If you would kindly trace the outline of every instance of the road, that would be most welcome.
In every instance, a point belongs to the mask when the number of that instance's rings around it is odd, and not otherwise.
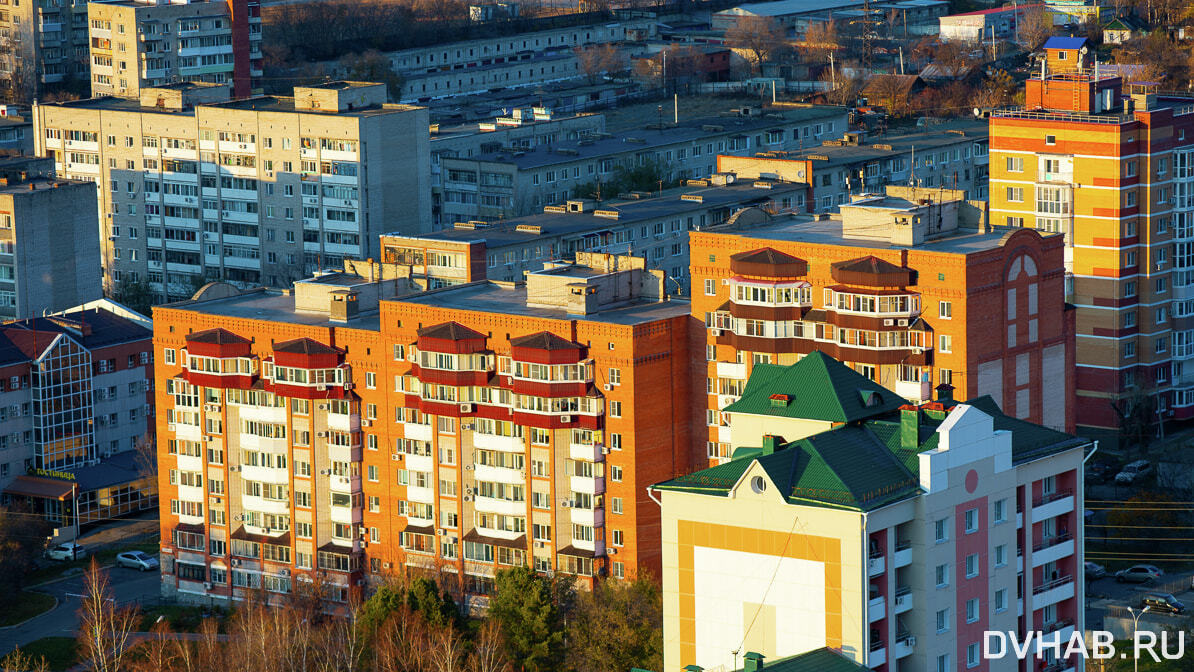
[[[1142,595],[1149,592],[1169,592],[1190,608],[1194,608],[1194,592],[1189,592],[1194,573],[1187,571],[1170,574],[1168,572],[1159,583],[1153,584],[1117,583],[1113,575],[1087,582],[1086,587],[1087,607],[1086,616],[1086,629],[1100,629],[1104,608],[1108,606],[1130,607],[1140,610]],[[1177,618],[1164,614],[1154,615],[1150,613],[1149,619],[1167,620]],[[1170,587],[1174,584],[1180,584],[1181,589]]]
[[[41,585],[35,590],[53,595],[59,601],[55,608],[18,626],[0,629],[0,656],[15,648],[44,637],[57,636],[73,636],[78,624],[79,598],[67,594],[80,594],[83,590],[83,575],[76,575]],[[139,572],[134,570],[113,567],[108,570],[110,583],[115,599],[121,604],[154,604],[160,593],[160,578],[158,572]]]

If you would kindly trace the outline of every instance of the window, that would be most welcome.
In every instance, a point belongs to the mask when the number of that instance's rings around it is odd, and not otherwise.
[[[938,654],[936,661],[936,672],[951,672],[950,665],[950,658],[949,654]],[[1065,55],[1063,51],[1061,55]]]
[[[948,541],[949,538],[948,533],[948,518],[942,518],[944,519],[939,519],[934,522],[935,530],[935,539],[936,543],[942,543]]]
[[[615,385],[621,384],[621,373],[619,368],[609,368],[609,383]]]
[[[942,319],[952,319],[952,301],[939,301],[939,317]]]
[[[978,531],[978,509],[970,509],[964,512],[965,533],[970,534]]]
[[[939,352],[946,353],[952,352],[952,336],[943,334],[939,336]]]
[[[1056,145],[1056,135],[1045,135],[1045,145]],[[1064,60],[1066,53],[1064,52],[1059,52],[1058,60]]]
[[[939,633],[943,633],[949,631],[949,609],[947,608],[936,611],[936,631]]]
[[[939,588],[945,587],[949,585],[949,565],[945,564],[937,565],[935,569],[935,576],[936,586]]]
[[[1007,589],[1000,589],[995,592],[994,597],[994,611],[997,613],[1007,610]]]
[[[1024,161],[1023,157],[1006,157],[1006,170],[1009,172],[1023,172],[1024,168]]]
[[[1007,563],[1007,547],[1004,543],[996,546],[994,550],[994,559],[995,567],[1004,567]]]
[[[1006,499],[995,500],[993,504],[993,523],[996,524],[1006,522]]]
[[[966,605],[966,623],[973,623],[979,619],[979,600],[976,598],[967,600]]]
[[[623,514],[623,498],[619,497],[611,497],[611,510],[613,514]]]
[[[978,666],[980,658],[979,653],[979,643],[972,643],[967,646],[967,668],[973,668]]]
[[[965,569],[967,578],[973,578],[979,575],[979,554],[971,554],[965,557]]]
[[[1008,202],[1022,203],[1024,200],[1024,191],[1022,187],[1006,187],[1006,194]]]
[[[716,279],[709,278],[704,280],[704,291],[705,295],[710,296],[714,296],[716,293]]]

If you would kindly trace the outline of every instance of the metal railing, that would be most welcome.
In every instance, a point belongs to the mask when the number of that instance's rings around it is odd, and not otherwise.
[[[1043,495],[1033,501],[1033,508],[1037,507],[1072,496],[1074,491],[1066,489],[1068,490],[1061,490],[1051,493]]]
[[[1033,545],[1033,551],[1036,552],[1044,549],[1073,539],[1073,535],[1067,532],[1042,539],[1042,541]]]
[[[1040,585],[1034,586],[1033,591],[1034,595],[1039,594],[1066,584],[1072,582],[1072,576],[1068,575],[1055,579]]]
[[[1129,115],[1109,113],[1096,115],[1087,113],[1060,111],[1036,110],[1028,110],[1020,107],[995,109],[991,111],[990,117],[1050,120],[1086,123],[1115,124],[1120,124],[1133,121],[1134,117]]]

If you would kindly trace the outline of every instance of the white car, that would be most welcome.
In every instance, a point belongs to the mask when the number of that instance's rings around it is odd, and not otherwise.
[[[59,561],[68,561],[80,559],[86,557],[87,553],[86,549],[82,546],[74,542],[69,542],[47,549],[44,554],[46,558]]]
[[[159,568],[159,562],[157,558],[145,553],[141,551],[127,551],[116,555],[115,562],[116,566],[144,571],[155,570]]]
[[[1125,466],[1115,477],[1115,483],[1120,484],[1130,484],[1142,479],[1152,473],[1152,468],[1151,463],[1147,460],[1137,460]]]

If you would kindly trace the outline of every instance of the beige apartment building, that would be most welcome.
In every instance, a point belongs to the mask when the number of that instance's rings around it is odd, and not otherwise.
[[[343,259],[378,257],[378,236],[383,230],[416,233],[430,221],[428,116],[425,108],[385,103],[385,85],[355,82],[334,82],[295,90],[294,97],[264,96],[229,102],[227,85],[189,83],[144,89],[139,100],[100,98],[34,107],[37,153],[53,157],[59,176],[98,183],[105,288],[111,293],[122,283],[147,281],[160,300],[188,297],[204,282],[220,279],[242,286],[284,286],[321,268],[341,266]]]
[[[88,3],[91,93],[94,97],[109,95],[138,98],[142,89],[182,81],[198,81],[230,84],[234,97],[241,98],[260,92],[262,69],[260,5],[256,0],[201,1],[173,0],[118,0]]]
[[[48,88],[69,84],[73,78],[86,79],[88,55],[87,16],[86,0],[49,0],[21,3],[17,0],[0,5],[0,43],[5,47],[0,54],[0,79],[8,81],[27,98],[20,102],[27,102]]]

